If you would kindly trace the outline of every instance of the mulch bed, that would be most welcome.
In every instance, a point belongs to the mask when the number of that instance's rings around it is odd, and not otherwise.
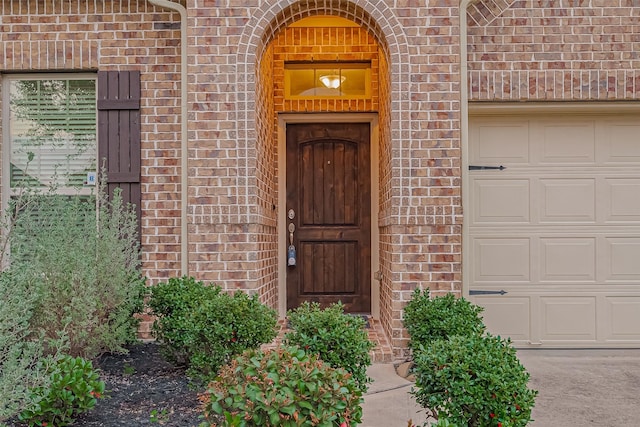
[[[174,426],[197,427],[201,422],[202,410],[197,391],[191,388],[183,370],[172,365],[165,360],[160,353],[158,344],[153,343],[140,343],[129,348],[129,353],[124,355],[105,355],[95,362],[96,367],[100,369],[102,380],[106,383],[107,397],[99,400],[95,408],[78,419],[73,425],[90,427],[141,426]]]
[[[136,427],[140,426],[197,427],[202,421],[202,407],[197,394],[203,390],[191,389],[183,369],[175,367],[164,359],[159,350],[159,345],[152,343],[139,343],[130,347],[128,354],[105,355],[94,362],[94,367],[99,369],[100,375],[106,386],[106,397],[99,399],[97,405],[90,411],[79,416],[71,426],[76,427],[114,427],[119,426]],[[21,427],[25,424],[15,424],[15,427]]]

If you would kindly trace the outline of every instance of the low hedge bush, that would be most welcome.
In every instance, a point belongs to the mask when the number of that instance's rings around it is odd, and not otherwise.
[[[31,392],[32,404],[20,414],[20,420],[24,421],[30,426],[54,426],[59,427],[68,425],[74,422],[76,416],[92,409],[104,392],[105,384],[101,381],[91,362],[80,357],[64,356],[56,364],[50,365],[47,371],[49,378],[49,385],[33,388]]]
[[[439,339],[445,339],[451,336],[458,335],[469,336],[473,335],[480,336],[486,330],[480,314],[484,308],[474,305],[464,298],[456,298],[452,293],[430,299],[428,289],[424,291],[416,289],[411,299],[404,310],[404,325],[410,336],[409,347],[414,350],[427,346],[432,342]]]
[[[369,352],[375,345],[369,340],[365,325],[365,320],[361,317],[344,314],[344,306],[340,303],[334,304],[322,310],[317,303],[305,302],[295,310],[289,311],[288,316],[291,331],[285,335],[285,344],[294,345],[319,355],[320,358],[334,368],[342,368],[351,373],[363,393],[367,391],[368,385],[371,380],[366,373],[367,367],[372,364]]]
[[[229,362],[231,358],[247,349],[255,348],[274,339],[276,335],[277,314],[274,310],[260,303],[256,296],[250,297],[245,293],[239,291],[232,295],[225,293],[217,286],[209,286],[191,277],[173,278],[152,288],[149,305],[157,317],[152,328],[163,347],[163,353],[175,363],[188,365],[187,374],[194,380],[209,380],[215,376],[220,366]]]
[[[296,347],[285,347],[265,352],[250,350],[235,358],[230,365],[222,367],[219,375],[209,386],[208,393],[204,396],[205,418],[210,422],[216,417],[223,417],[223,426],[257,427],[292,426],[355,426],[361,422],[362,410],[362,392],[352,376],[343,369],[335,369],[319,359],[316,354],[308,354]]]
[[[483,336],[472,334],[465,336],[460,335],[434,341],[415,355],[416,387],[413,392],[417,402],[426,408],[430,408],[444,425],[448,422],[456,426],[483,427],[511,427],[526,426],[531,419],[531,412],[537,392],[528,388],[529,375],[516,357],[516,353],[509,341],[489,335]]]

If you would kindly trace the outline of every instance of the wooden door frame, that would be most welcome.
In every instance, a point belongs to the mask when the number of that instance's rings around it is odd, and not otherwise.
[[[374,113],[316,113],[308,114],[284,113],[278,115],[278,204],[277,228],[278,232],[278,251],[277,264],[279,301],[278,310],[280,318],[285,318],[287,303],[286,299],[287,291],[286,277],[287,273],[286,260],[287,239],[286,224],[286,125],[292,123],[369,123],[371,128],[370,137],[371,175],[370,179],[371,189],[371,313],[374,318],[380,318],[380,283],[376,278],[380,269],[379,258],[379,230],[378,226],[379,198],[379,151],[378,128],[378,115]]]

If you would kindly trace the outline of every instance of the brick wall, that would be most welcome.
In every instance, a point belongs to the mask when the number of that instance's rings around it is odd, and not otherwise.
[[[640,6],[636,0],[549,1],[545,0],[480,1],[469,9],[469,83],[471,99],[481,101],[502,100],[507,101],[522,100],[539,101],[640,100]]]
[[[278,202],[275,183],[275,148],[271,137],[273,130],[271,107],[256,96],[267,98],[272,90],[268,80],[257,83],[256,76],[265,76],[264,70],[256,60],[247,71],[238,61],[237,53],[240,48],[240,38],[250,16],[251,2],[236,2],[235,6],[221,7],[215,2],[188,1],[190,58],[189,71],[190,79],[189,92],[196,95],[198,101],[191,107],[189,148],[196,160],[190,160],[189,182],[190,194],[206,194],[210,197],[189,197],[190,241],[201,241],[203,246],[190,246],[190,273],[195,276],[213,282],[229,290],[244,289],[252,293],[259,293],[262,300],[275,307],[277,302],[276,261],[276,245],[275,212],[271,207]],[[238,82],[241,77],[251,86],[240,90]],[[249,110],[252,114],[251,127],[247,125]],[[195,134],[190,131],[195,127],[199,130]]]
[[[388,233],[391,237],[392,254],[392,341],[396,357],[408,356],[406,346],[408,338],[401,326],[402,309],[416,288],[429,288],[433,291],[452,291],[460,294],[462,287],[460,268],[461,249],[460,238],[462,219],[460,191],[460,128],[458,3],[454,1],[432,2],[428,8],[415,8],[413,2],[403,2],[406,9],[397,9],[398,19],[407,37],[409,60],[407,67],[411,77],[411,88],[407,107],[410,112],[410,128],[397,135],[392,128],[392,151],[392,162],[400,163],[398,183],[392,177],[392,191],[399,195],[391,204],[392,213]],[[450,259],[437,258],[446,251]]]
[[[406,355],[406,334],[402,328],[402,310],[415,288],[429,288],[434,292],[461,292],[461,180],[459,44],[458,0],[442,0],[426,3],[410,0],[369,2],[338,0],[272,1],[240,0],[224,5],[210,0],[188,0],[189,80],[189,206],[190,272],[202,280],[217,282],[228,289],[247,289],[275,308],[279,304],[277,239],[278,197],[278,157],[275,116],[281,111],[378,111],[379,154],[380,310],[382,323],[393,341],[397,358]],[[3,56],[1,71],[141,69],[143,82],[143,258],[145,271],[152,283],[180,274],[179,57],[181,47],[178,15],[155,9],[143,0],[104,2],[0,0],[0,50]],[[640,95],[639,29],[640,6],[636,0],[480,0],[468,10],[470,98],[477,101],[608,100],[638,100]],[[285,103],[278,80],[291,46],[309,46],[304,37],[286,26],[304,17],[317,14],[338,15],[358,23],[362,28],[327,36],[327,48],[336,49],[341,40],[359,40],[350,47],[341,43],[340,59],[371,59],[375,69],[376,97],[369,104],[297,105]]]
[[[275,80],[274,102],[276,112],[366,112],[379,110],[378,93],[378,54],[379,47],[373,36],[364,28],[339,27],[333,28],[314,28],[296,27],[283,29],[273,41],[274,56],[273,61],[273,75],[280,78]],[[335,61],[337,57],[341,61],[371,61],[371,98],[346,100],[340,99],[303,99],[299,100],[285,99],[284,92],[284,74],[285,62],[294,61],[309,61],[328,62]]]
[[[142,231],[143,268],[151,283],[179,274],[179,133],[180,114],[178,84],[179,38],[180,34],[175,25],[178,17],[163,10],[156,10],[144,0],[89,1],[63,0],[32,1],[22,0],[1,0],[0,5],[0,72],[33,71],[49,72],[53,71],[92,72],[96,70],[140,69],[142,77]]]
[[[390,230],[392,206],[394,198],[394,191],[392,185],[393,166],[392,138],[391,131],[393,114],[390,108],[382,108],[379,112],[379,192],[378,196],[379,212],[379,251],[380,255],[379,264],[379,303],[380,321],[388,336],[391,336],[393,328],[403,327],[397,318],[394,326],[392,303],[392,292],[393,284],[392,280],[393,260],[391,259],[392,249]],[[385,54],[379,54],[379,61],[379,92],[380,106],[390,106],[392,97],[390,65]]]
[[[257,290],[263,301],[273,307],[277,307],[279,301],[277,268],[278,264],[277,229],[276,224],[278,211],[277,204],[279,189],[277,177],[277,165],[278,159],[276,131],[276,115],[274,109],[274,101],[273,46],[269,46],[259,64],[256,95],[257,95],[257,116],[258,144],[256,144],[256,178],[258,191],[257,195],[259,210],[265,216],[261,221],[264,230],[258,235],[258,283]]]
[[[401,1],[393,5],[364,3],[360,6],[339,1],[327,2],[308,1],[303,4],[289,5],[288,1],[273,1],[252,9],[239,37],[229,37],[230,43],[239,45],[237,61],[237,92],[246,99],[238,99],[238,113],[243,117],[238,122],[239,146],[253,147],[247,153],[254,152],[255,144],[264,143],[259,139],[242,139],[254,129],[257,121],[255,105],[261,105],[261,101],[255,98],[256,82],[251,79],[269,47],[287,25],[300,18],[314,14],[335,14],[357,22],[374,37],[385,57],[378,63],[385,64],[388,78],[380,74],[380,82],[388,83],[388,87],[381,88],[379,109],[380,117],[381,183],[380,242],[382,271],[381,296],[381,316],[386,329],[393,336],[400,355],[407,340],[402,331],[401,319],[403,303],[417,286],[460,291],[461,287],[459,268],[460,244],[452,244],[448,247],[457,253],[453,260],[428,262],[417,267],[411,276],[403,274],[403,242],[395,237],[416,232],[411,226],[427,226],[421,231],[429,233],[431,224],[439,224],[452,242],[459,238],[460,210],[459,183],[460,169],[459,154],[459,93],[457,42],[457,1],[442,1],[436,6],[420,11],[412,1]],[[430,186],[430,188],[414,190],[414,186]],[[444,284],[447,276],[454,281]]]
[[[413,0],[381,2],[350,2],[342,0],[311,0],[303,2],[245,0],[226,6],[204,0],[188,0],[189,80],[189,232],[190,272],[200,279],[215,282],[228,289],[244,289],[260,295],[263,301],[275,307],[279,300],[277,284],[277,152],[274,117],[277,111],[299,111],[310,106],[296,106],[279,101],[278,85],[272,79],[288,52],[288,36],[296,31],[285,27],[305,16],[320,14],[340,15],[362,26],[328,38],[329,48],[340,44],[342,60],[371,59],[374,69],[375,96],[370,103],[342,104],[331,107],[311,106],[312,111],[377,111],[379,115],[380,237],[380,316],[400,355],[405,353],[406,336],[402,330],[402,308],[415,286],[460,292],[459,105],[457,0],[444,0],[423,9]],[[152,283],[180,274],[180,149],[179,72],[180,36],[178,15],[154,8],[142,0],[102,2],[2,0],[0,47],[4,56],[1,71],[141,69],[142,77],[143,266]],[[358,52],[339,42],[343,37],[353,39]]]

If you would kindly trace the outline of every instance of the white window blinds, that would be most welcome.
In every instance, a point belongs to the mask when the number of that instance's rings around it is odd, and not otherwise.
[[[50,78],[10,78],[8,86],[9,90],[9,118],[10,162],[9,181],[12,189],[22,186],[54,187],[58,193],[63,193],[81,187],[87,179],[87,172],[96,172],[96,84],[94,78],[80,78],[71,76],[67,78],[60,77]]]

